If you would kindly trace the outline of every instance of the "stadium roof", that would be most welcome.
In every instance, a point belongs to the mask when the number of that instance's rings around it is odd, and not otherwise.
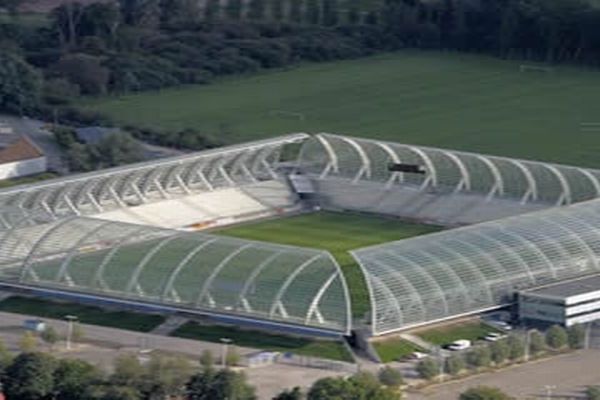
[[[339,266],[329,253],[316,250],[251,241],[194,232],[186,232],[80,217],[71,217],[50,223],[5,232],[2,238],[0,261],[0,280],[44,288],[57,288],[65,291],[110,298],[116,298],[176,306],[182,310],[202,314],[216,314],[253,319],[318,331],[348,334],[351,322],[350,300],[345,280]]]
[[[581,278],[557,283],[529,290],[523,291],[523,293],[552,297],[553,298],[566,298],[583,294],[600,291],[600,275],[594,275]]]
[[[522,202],[537,201],[550,203],[556,205],[564,205],[587,200],[600,196],[600,171],[596,170],[563,165],[435,148],[329,134],[320,134],[315,136],[316,140],[320,145],[320,151],[313,146],[314,152],[307,150],[303,152],[306,157],[318,159],[321,163],[312,163],[313,167],[320,168],[321,177],[332,175],[348,178],[357,181],[361,179],[375,180],[391,184],[398,182],[412,183],[424,187],[429,187],[453,193],[463,191],[477,192],[489,196],[503,196],[517,198]],[[428,172],[423,175],[389,171],[388,166],[392,163],[404,163],[421,165]]]
[[[374,334],[380,334],[501,306],[512,302],[515,291],[600,272],[600,199],[566,207],[551,209],[508,218],[352,251],[365,276],[371,297],[372,311],[372,329]]]
[[[31,212],[44,213],[53,219],[76,215],[91,215],[117,208],[122,208],[167,199],[173,196],[181,196],[254,182],[263,178],[272,179],[275,174],[275,166],[279,159],[279,154],[285,145],[304,141],[309,136],[305,134],[294,134],[276,138],[199,152],[183,156],[145,162],[31,184],[0,190],[0,209],[20,210],[25,219]],[[0,230],[13,228],[10,222],[0,219]]]

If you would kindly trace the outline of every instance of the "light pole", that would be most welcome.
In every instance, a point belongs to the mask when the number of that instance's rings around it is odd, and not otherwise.
[[[546,391],[546,400],[551,400],[552,392],[552,390],[556,388],[556,386],[554,385],[545,385],[544,387]]]
[[[527,329],[525,333],[525,344],[524,361],[527,362],[529,361],[530,353],[530,337],[533,330]]]
[[[228,346],[231,342],[232,344],[232,339],[226,338],[220,338],[221,344],[222,342],[221,357],[221,363],[223,368],[227,367],[226,366],[226,362]]]
[[[66,345],[66,349],[69,350],[71,349],[71,344],[73,329],[73,322],[77,320],[78,318],[77,316],[71,315],[67,315],[63,318],[65,318],[67,322],[67,328]]]

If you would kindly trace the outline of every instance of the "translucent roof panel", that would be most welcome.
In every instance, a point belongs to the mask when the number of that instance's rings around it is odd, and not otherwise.
[[[482,199],[515,199],[522,203],[538,203],[550,205],[566,205],[600,197],[600,171],[562,165],[427,147],[322,133],[314,136],[303,144],[300,161],[303,171],[323,179],[345,179],[355,184],[362,182],[374,182],[385,184],[387,190],[399,185],[412,187],[417,190],[440,193],[481,195]],[[424,170],[424,174],[393,172],[389,170],[389,165],[396,163],[419,165]]]
[[[82,217],[74,217],[38,226],[26,247],[21,246],[12,254],[8,251],[0,260],[0,278],[45,287],[166,304],[188,309],[250,318],[343,333],[349,332],[351,322],[349,297],[345,281],[339,267],[330,254],[322,251],[238,239],[195,232],[186,232],[128,224]],[[17,238],[22,237],[22,229],[14,229],[9,236]]]
[[[22,210],[23,213],[44,212],[54,219],[77,215],[91,215],[115,209],[124,208],[226,187],[233,187],[278,177],[275,170],[280,158],[280,154],[286,145],[300,143],[309,137],[305,134],[293,134],[281,137],[197,152],[181,156],[150,161],[61,178],[0,190],[0,209]],[[9,229],[19,225],[12,222],[16,219],[18,223],[22,219],[13,212],[7,219],[0,216],[0,230]]]
[[[499,306],[513,302],[514,291],[600,272],[600,200],[593,200],[566,207],[546,210],[385,244],[356,250],[351,252],[360,265],[366,278],[372,302],[372,332],[377,335]]]

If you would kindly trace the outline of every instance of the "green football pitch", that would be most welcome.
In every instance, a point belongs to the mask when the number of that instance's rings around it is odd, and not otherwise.
[[[287,71],[273,71],[246,77],[229,78],[204,86],[192,86],[118,97],[106,97],[88,101],[87,107],[107,114],[118,122],[169,130],[188,128],[216,136],[228,143],[246,141],[293,132],[327,132],[385,139],[405,143],[428,145],[524,158],[600,167],[600,90],[600,73],[590,69],[570,67],[553,67],[546,72],[531,70],[521,71],[522,61],[510,61],[481,56],[453,53],[405,51],[357,60],[306,65]]]
[[[241,238],[321,249],[331,252],[341,266],[348,283],[355,317],[363,315],[369,308],[367,292],[362,273],[349,252],[351,250],[371,245],[403,239],[423,234],[439,231],[441,227],[406,222],[387,218],[354,214],[325,212],[314,213],[239,225],[217,231],[217,233]]]

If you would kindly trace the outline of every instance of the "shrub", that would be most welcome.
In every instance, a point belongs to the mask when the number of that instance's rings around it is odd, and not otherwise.
[[[459,400],[512,400],[512,398],[498,388],[492,387],[482,386],[478,386],[480,387],[471,388],[464,392],[460,395]]]
[[[416,369],[420,377],[428,380],[434,378],[440,374],[440,366],[438,362],[431,358],[426,358],[418,363]]]
[[[510,353],[510,349],[506,340],[500,340],[490,344],[489,349],[490,347],[491,357],[492,361],[497,365],[502,364],[509,357]]]
[[[586,389],[586,399],[589,400],[600,400],[600,387],[596,386],[591,386]]]
[[[550,348],[554,349],[558,349],[562,348],[567,345],[568,341],[568,337],[566,331],[561,327],[557,325],[553,325],[546,333],[545,338],[546,343]]]
[[[575,349],[582,349],[585,345],[585,338],[586,334],[584,326],[580,325],[581,324],[577,324],[567,329],[568,340],[568,344],[570,348]]]
[[[539,331],[535,330],[529,333],[529,350],[530,354],[535,355],[545,350],[545,346],[544,337]]]
[[[523,340],[519,337],[514,335],[512,335],[507,338],[506,342],[509,350],[508,357],[512,361],[520,359],[524,354],[525,348],[525,344]]]
[[[456,375],[466,368],[466,363],[463,356],[459,354],[454,354],[446,359],[445,369],[448,374],[452,375]]]
[[[379,370],[378,377],[379,381],[386,386],[395,387],[401,386],[404,383],[402,375],[400,371],[391,367],[387,366]]]
[[[490,349],[486,346],[481,347],[477,347],[468,352],[466,358],[468,364],[472,367],[476,368],[489,366],[491,362],[491,354]]]

